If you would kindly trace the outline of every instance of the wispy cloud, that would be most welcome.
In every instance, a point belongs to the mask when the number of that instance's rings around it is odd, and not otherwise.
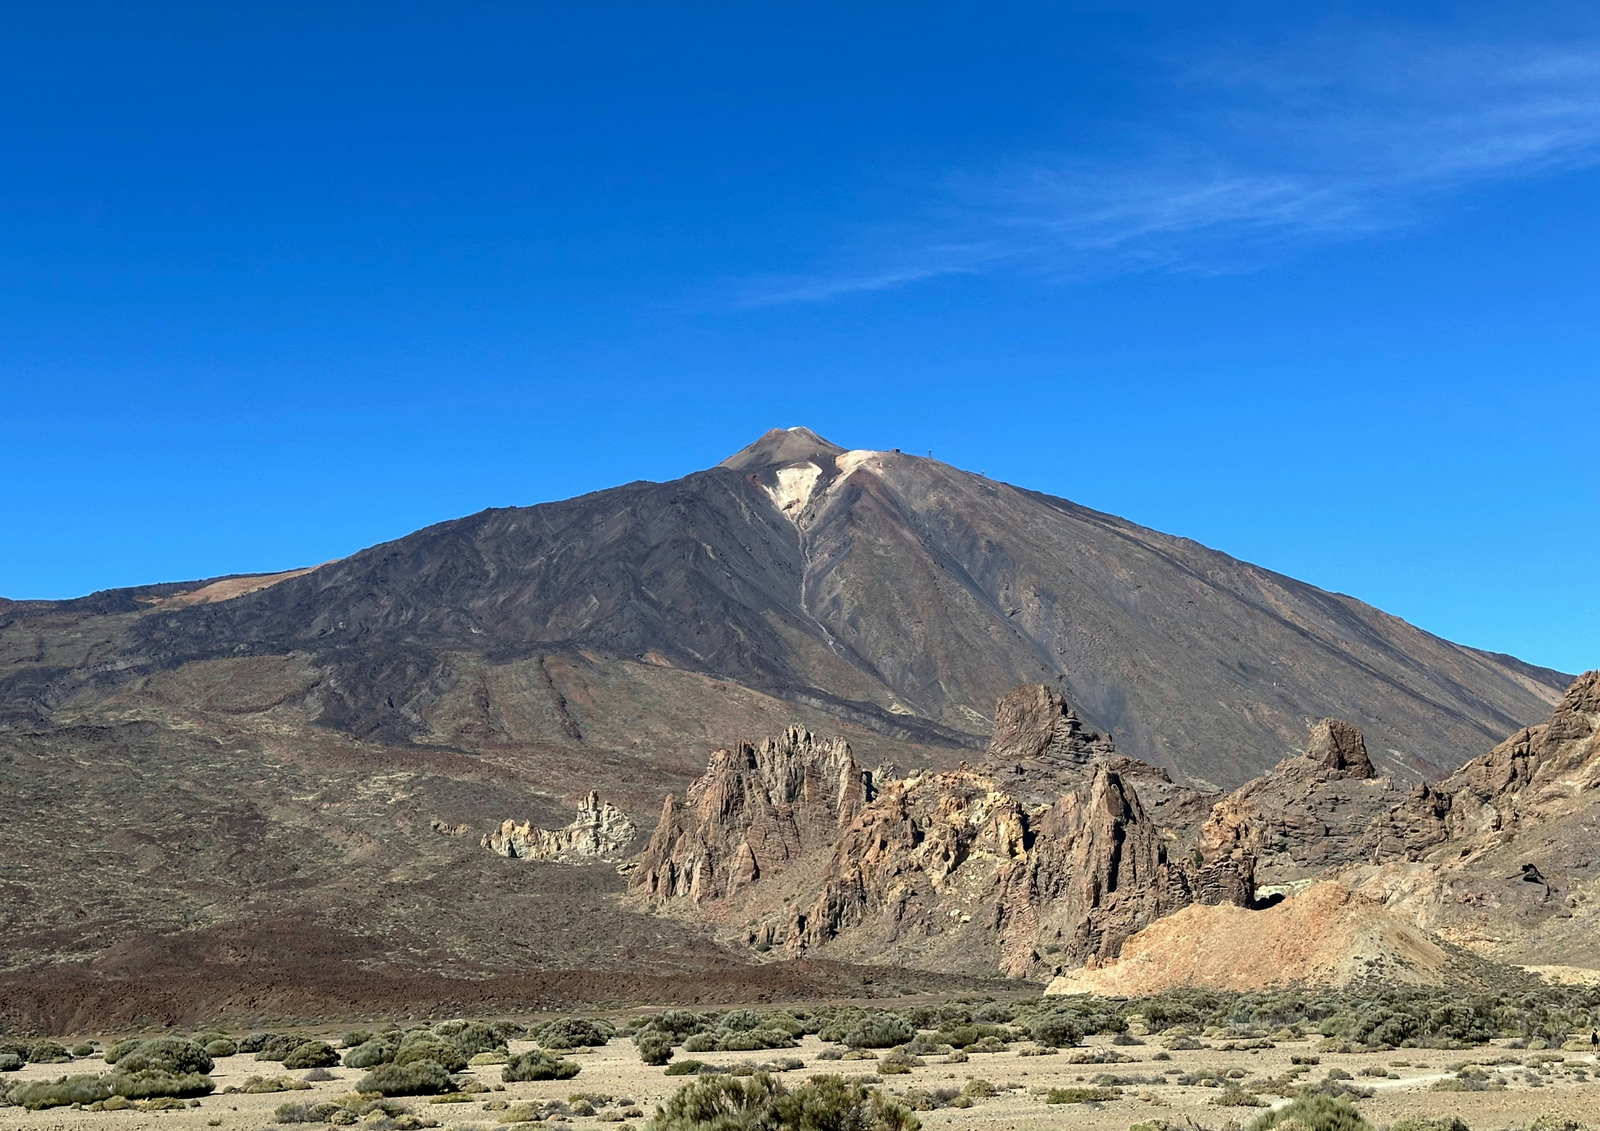
[[[1138,157],[1113,161],[1043,155],[981,174],[961,173],[929,193],[913,233],[866,235],[813,273],[748,280],[736,301],[746,307],[832,299],[852,292],[879,291],[947,275],[1010,271],[1073,279],[1152,270],[1222,272],[1248,269],[1309,244],[1362,238],[1425,221],[1446,201],[1490,184],[1600,164],[1600,45],[1427,48],[1391,40],[1373,39],[1316,57],[1307,50],[1269,60],[1219,57],[1171,77],[1181,105],[1195,107],[1162,124],[1130,127]]]

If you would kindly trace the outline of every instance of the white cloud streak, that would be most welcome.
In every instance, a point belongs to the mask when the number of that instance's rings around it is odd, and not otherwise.
[[[1423,222],[1449,201],[1478,187],[1600,164],[1600,46],[1426,49],[1376,39],[1336,53],[1340,66],[1310,66],[1307,54],[1265,62],[1215,59],[1175,80],[1191,110],[1177,126],[1135,130],[1139,158],[1115,162],[1049,157],[1020,161],[988,175],[959,174],[928,198],[917,238],[864,237],[826,269],[803,275],[751,280],[736,301],[743,308],[830,300],[855,292],[880,291],[949,275],[1010,271],[1060,279],[1089,278],[1156,270],[1216,273],[1251,269],[1303,246],[1368,237]]]

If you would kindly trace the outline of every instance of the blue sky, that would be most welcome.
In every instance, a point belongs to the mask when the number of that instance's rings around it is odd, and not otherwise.
[[[1591,5],[983,4],[587,4],[36,5],[11,11],[0,45],[0,383],[4,431],[0,595],[31,597],[315,563],[483,506],[530,503],[708,466],[770,427],[805,424],[849,447],[903,447],[1134,519],[1371,602],[1441,635],[1571,671],[1600,665],[1600,500],[1595,417],[1600,372],[1600,19]]]

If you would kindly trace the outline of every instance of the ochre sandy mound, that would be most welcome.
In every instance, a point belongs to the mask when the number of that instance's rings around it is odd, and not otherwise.
[[[1565,965],[1524,965],[1522,969],[1541,978],[1547,982],[1560,985],[1575,985],[1600,986],[1600,969]]]
[[[1332,881],[1318,884],[1270,908],[1253,911],[1234,905],[1192,905],[1147,927],[1126,940],[1119,959],[1057,977],[1046,990],[1050,994],[1091,993],[1134,997],[1183,986],[1247,991],[1269,985],[1344,985],[1370,976],[1417,985],[1442,982],[1450,955],[1424,932],[1343,885]]]

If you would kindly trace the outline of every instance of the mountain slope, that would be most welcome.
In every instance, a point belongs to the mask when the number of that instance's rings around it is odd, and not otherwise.
[[[845,452],[804,430],[770,433],[720,466],[667,484],[638,483],[542,506],[493,510],[439,525],[224,600],[197,600],[171,587],[95,597],[104,646],[87,664],[18,657],[0,683],[0,717],[41,720],[69,697],[124,682],[131,674],[228,657],[305,654],[322,675],[305,699],[317,724],[384,741],[438,742],[433,717],[473,672],[559,653],[652,664],[724,679],[892,737],[952,748],[981,748],[991,726],[986,711],[1010,687],[1034,681],[1057,686],[1125,751],[1201,783],[1236,785],[1296,749],[1309,718],[1346,717],[1367,733],[1380,768],[1406,778],[1436,775],[1547,712],[1570,677],[1443,641],[1363,604],[1089,509],[901,453]],[[25,623],[70,617],[72,602],[11,610],[0,637],[41,637]]]
[[[13,990],[43,965],[66,963],[50,983],[162,984],[180,954],[199,984],[241,986],[252,974],[306,962],[342,986],[379,962],[396,988],[531,970],[628,971],[644,956],[657,967],[735,977],[759,956],[699,924],[618,903],[626,882],[607,868],[505,859],[478,846],[504,820],[559,828],[592,789],[649,833],[664,798],[692,783],[712,750],[797,724],[847,740],[860,766],[945,771],[988,744],[995,701],[1018,684],[1044,684],[1076,704],[1086,728],[1113,735],[1117,750],[1167,767],[1181,784],[1238,784],[1297,750],[1312,718],[1341,716],[1365,730],[1377,769],[1401,777],[1436,776],[1525,724],[1546,718],[1568,677],[1444,642],[1369,607],[1110,516],[901,453],[846,452],[803,430],[771,433],[721,465],[670,483],[635,483],[561,502],[472,514],[309,570],[114,590],[71,601],[0,602],[0,970]],[[320,940],[288,954],[284,939]]]

